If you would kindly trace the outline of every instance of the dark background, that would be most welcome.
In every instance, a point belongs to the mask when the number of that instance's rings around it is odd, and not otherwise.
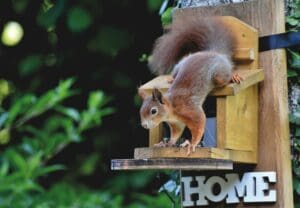
[[[16,21],[24,28],[24,35],[20,43],[12,47],[0,43],[0,62],[1,78],[10,82],[14,89],[12,95],[1,104],[7,110],[18,97],[26,93],[33,93],[38,96],[50,89],[55,87],[59,81],[71,77],[75,78],[74,88],[79,90],[79,94],[66,100],[63,104],[78,109],[84,109],[90,91],[101,89],[112,100],[106,105],[115,108],[115,113],[104,117],[101,125],[86,132],[84,141],[67,145],[64,149],[47,161],[46,165],[57,164],[64,164],[68,170],[54,172],[37,180],[41,186],[50,191],[55,184],[66,180],[75,186],[80,184],[92,191],[107,190],[113,195],[118,193],[124,197],[122,204],[130,204],[134,197],[130,196],[134,192],[144,193],[148,195],[156,196],[158,189],[167,178],[164,173],[152,172],[115,172],[110,170],[110,160],[116,158],[132,158],[135,147],[148,146],[148,132],[140,126],[139,109],[141,101],[137,95],[137,87],[153,77],[148,70],[145,58],[151,51],[155,39],[162,34],[162,25],[158,11],[163,0],[142,1],[138,0],[132,1],[127,0],[121,1],[80,0],[76,1],[59,0],[55,1],[46,0],[42,1],[24,0],[6,0],[0,2],[0,32],[4,29],[6,23],[10,21]],[[72,29],[68,23],[70,13],[73,8],[78,8],[88,14],[91,22],[87,25],[83,25],[84,29]],[[12,132],[13,136],[9,142],[1,147],[2,152],[20,143],[24,134],[17,132]],[[96,155],[96,163],[90,164],[92,171],[82,172],[80,168],[92,155]],[[51,111],[46,114],[32,120],[31,125],[38,125],[46,116],[51,116]],[[81,22],[80,15],[72,20]],[[50,5],[50,9],[46,8]]]

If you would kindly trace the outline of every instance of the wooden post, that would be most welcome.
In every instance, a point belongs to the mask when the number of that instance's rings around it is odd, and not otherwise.
[[[293,197],[290,152],[289,128],[288,123],[288,105],[287,86],[286,63],[286,55],[283,49],[261,52],[259,58],[259,67],[265,70],[265,79],[263,83],[260,87],[259,126],[258,155],[258,162],[257,166],[253,168],[253,171],[275,171],[277,174],[277,181],[275,187],[277,191],[277,203],[256,205],[250,207],[260,207],[293,208]],[[284,0],[255,0],[252,1],[234,4],[223,5],[214,7],[205,7],[181,9],[174,13],[174,18],[180,18],[181,15],[195,14],[204,16],[213,15],[234,16],[251,25],[259,30],[259,36],[263,36],[272,34],[285,32]],[[240,204],[235,207],[249,207],[246,205]]]

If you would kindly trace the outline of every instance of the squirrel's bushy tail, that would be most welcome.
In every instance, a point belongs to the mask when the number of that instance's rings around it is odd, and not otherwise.
[[[149,66],[151,71],[156,74],[164,74],[169,73],[177,62],[185,55],[199,51],[207,50],[225,54],[231,58],[233,46],[233,39],[230,32],[217,17],[212,17],[200,18],[188,16],[186,17],[182,17],[175,19],[169,27],[169,31],[156,40],[150,61],[149,62]]]

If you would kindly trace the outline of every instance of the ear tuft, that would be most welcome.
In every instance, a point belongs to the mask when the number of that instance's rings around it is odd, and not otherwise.
[[[154,88],[154,90],[152,92],[152,97],[153,101],[157,101],[161,103],[161,104],[165,104],[163,102],[163,96],[161,92],[156,88]]]
[[[139,89],[138,91],[138,95],[144,100],[146,99],[146,97],[150,96],[148,95],[147,94],[145,91]]]

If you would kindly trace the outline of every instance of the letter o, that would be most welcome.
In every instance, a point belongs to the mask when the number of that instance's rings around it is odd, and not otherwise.
[[[216,176],[212,176],[214,177],[209,178],[205,184],[205,194],[207,198],[213,202],[219,202],[223,200],[227,195],[227,192],[224,192],[224,189],[226,185],[226,181],[220,177]],[[213,187],[215,184],[219,184],[220,186],[220,193],[217,195],[216,196],[213,192]]]

